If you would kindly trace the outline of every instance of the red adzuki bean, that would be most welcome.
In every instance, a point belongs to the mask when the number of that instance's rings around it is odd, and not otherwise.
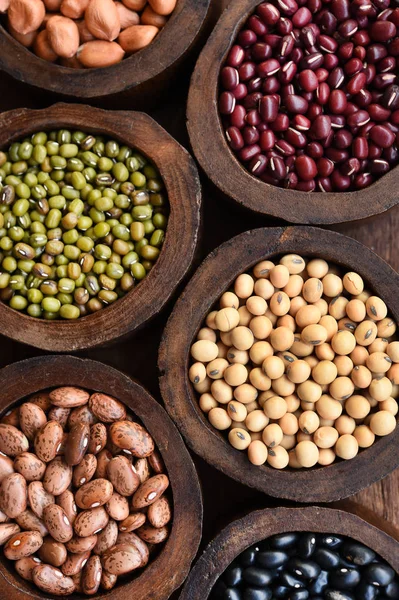
[[[306,192],[317,191],[326,192],[364,189],[399,163],[399,9],[390,0],[275,0],[260,3],[244,24],[228,54],[220,73],[219,108],[228,144],[252,175],[269,184]]]

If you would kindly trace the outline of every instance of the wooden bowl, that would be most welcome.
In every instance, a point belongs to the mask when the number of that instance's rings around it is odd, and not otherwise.
[[[126,582],[116,586],[111,593],[113,600],[132,598],[143,600],[167,600],[174,590],[178,588],[186,578],[200,542],[202,529],[202,499],[199,481],[193,462],[178,432],[164,410],[139,383],[113,368],[99,362],[64,355],[35,358],[19,362],[4,368],[0,372],[0,387],[2,391],[0,402],[0,414],[18,404],[21,399],[45,388],[68,385],[77,386],[111,395],[123,402],[140,420],[152,436],[164,461],[170,481],[173,498],[173,523],[170,536],[156,559],[135,579],[127,577]],[[25,600],[29,598],[41,599],[50,597],[20,578],[0,550],[0,584],[7,600]],[[100,592],[93,597],[101,600],[110,597],[110,592]],[[83,598],[74,594],[68,598]]]
[[[358,220],[384,212],[399,202],[399,165],[366,189],[353,192],[337,193],[303,192],[281,188],[267,184],[251,175],[241,164],[228,146],[218,110],[219,74],[228,52],[242,26],[258,5],[260,0],[232,0],[228,8],[224,11],[198,60],[192,79],[188,101],[187,116],[190,141],[195,155],[207,175],[222,192],[244,206],[256,212],[279,218],[292,223],[315,224],[330,224]]]
[[[237,236],[220,246],[208,256],[196,272],[178,301],[165,329],[159,352],[160,386],[166,408],[191,448],[210,464],[241,483],[257,489],[271,496],[302,502],[328,502],[350,496],[386,476],[399,465],[399,427],[389,436],[380,439],[371,447],[360,452],[356,458],[346,461],[339,461],[329,466],[298,470],[286,469],[279,471],[267,465],[258,467],[251,464],[245,453],[234,449],[228,442],[225,434],[214,429],[199,407],[197,395],[188,377],[190,348],[205,317],[224,291],[226,291],[238,275],[248,270],[261,260],[287,253],[296,253],[306,256],[317,256],[356,271],[362,276],[369,287],[385,300],[394,319],[399,323],[399,303],[398,298],[399,276],[388,264],[366,247],[351,238],[329,231],[308,227],[289,227],[256,229]]]
[[[0,25],[0,69],[5,71],[17,80],[71,101],[85,101],[89,100],[93,103],[105,104],[112,109],[121,105],[127,107],[142,105],[166,87],[190,53],[207,17],[210,0],[178,0],[177,5],[167,24],[149,46],[112,67],[97,69],[76,69],[68,68],[42,60],[29,49],[25,48],[11,36],[5,28]]]
[[[344,511],[326,508],[315,507],[297,508],[283,508],[279,507],[252,512],[243,518],[232,522],[209,544],[191,572],[180,596],[180,600],[207,600],[212,589],[218,578],[237,556],[248,547],[273,535],[288,532],[311,532],[328,534],[345,535],[366,545],[380,555],[399,575],[399,542],[379,529],[353,514]]]
[[[74,321],[43,321],[15,311],[5,304],[0,302],[1,333],[20,342],[53,352],[74,351],[101,345],[124,336],[141,326],[160,311],[171,296],[191,266],[198,240],[201,200],[201,188],[195,163],[187,152],[172,137],[147,115],[133,112],[112,112],[79,105],[58,104],[43,110],[18,109],[0,115],[0,147],[5,148],[12,142],[36,131],[67,127],[95,133],[107,134],[137,149],[153,161],[159,169],[167,190],[170,207],[170,215],[163,249],[154,267],[144,281],[112,305],[102,310]]]

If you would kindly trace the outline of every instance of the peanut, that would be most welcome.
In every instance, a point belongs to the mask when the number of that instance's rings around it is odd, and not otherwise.
[[[9,7],[10,3],[10,0],[0,0],[0,13],[3,13],[7,11]]]
[[[156,27],[149,25],[135,25],[124,30],[120,35],[118,41],[125,52],[132,53],[141,50],[150,44],[158,33],[159,29]]]
[[[57,60],[58,56],[54,51],[50,43],[48,38],[48,34],[47,30],[43,30],[37,36],[33,46],[33,49],[36,55],[45,60],[49,62],[54,62]]]
[[[125,6],[130,9],[136,11],[141,11],[146,6],[147,2],[147,0],[122,0]]]
[[[45,6],[41,0],[11,0],[8,11],[8,16],[11,27],[18,33],[25,35],[38,29],[42,23],[45,16]]]
[[[48,11],[53,12],[59,12],[61,6],[62,0],[43,0],[44,3]]]
[[[115,40],[118,36],[120,31],[120,22],[118,13],[115,4],[112,0],[91,0],[91,1],[85,13],[85,19],[87,27],[92,34],[98,39],[102,40],[111,41]]]
[[[84,44],[79,48],[77,56],[82,65],[89,68],[97,68],[110,66],[120,62],[123,58],[125,53],[121,46],[115,42],[111,42],[100,40],[93,41],[90,41]]]
[[[25,47],[31,47],[34,42],[38,34],[37,30],[34,31],[27,34],[21,34],[14,30],[12,26],[9,23],[8,29],[10,34],[20,43]]]
[[[149,0],[149,4],[150,4],[154,11],[160,15],[166,16],[171,14],[175,8],[177,0]]]
[[[95,39],[94,37],[87,28],[86,24],[84,20],[82,20],[77,22],[80,38],[80,44],[83,44],[87,42],[92,41]]]
[[[167,22],[167,18],[155,12],[149,4],[145,9],[141,16],[141,24],[146,25],[152,25],[156,27],[160,28],[164,27]]]
[[[61,16],[55,16],[47,22],[48,39],[52,48],[58,56],[66,58],[72,58],[77,52],[79,45],[79,31],[75,22],[68,18]]]
[[[120,2],[114,2],[120,19],[121,31],[133,25],[138,25],[140,22],[140,18],[137,12],[128,9],[125,5]]]
[[[83,15],[88,6],[90,0],[62,0],[60,10],[63,15],[72,19],[80,19]]]

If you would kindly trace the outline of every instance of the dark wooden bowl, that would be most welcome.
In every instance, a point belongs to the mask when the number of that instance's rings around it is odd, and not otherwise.
[[[252,512],[243,518],[232,522],[209,544],[191,572],[180,596],[180,600],[207,600],[212,589],[218,578],[235,558],[248,547],[273,535],[288,532],[310,532],[341,535],[345,535],[364,544],[379,554],[399,575],[399,542],[368,522],[353,514],[339,510],[317,507],[295,508],[283,508],[279,507]]]
[[[234,479],[274,497],[285,498],[299,502],[328,502],[347,497],[383,478],[399,465],[399,427],[389,436],[380,439],[370,448],[362,451],[353,460],[337,462],[329,466],[300,470],[287,469],[279,471],[266,465],[259,467],[250,464],[246,454],[234,449],[228,442],[225,435],[212,427],[198,405],[198,397],[188,377],[190,348],[204,318],[223,292],[227,290],[238,274],[245,272],[261,260],[282,254],[294,252],[306,256],[317,256],[356,271],[363,277],[369,287],[385,300],[395,320],[399,322],[399,303],[398,299],[399,275],[383,260],[366,247],[351,238],[329,231],[308,227],[288,227],[255,229],[237,236],[220,246],[207,257],[193,277],[175,306],[164,333],[159,352],[160,385],[166,408],[191,448],[209,463]]]
[[[112,112],[79,105],[58,104],[43,110],[18,109],[0,115],[0,147],[4,148],[12,142],[35,131],[67,127],[95,133],[107,134],[137,149],[153,161],[159,169],[167,190],[170,207],[170,215],[164,245],[158,260],[146,279],[123,297],[105,309],[72,322],[59,320],[48,322],[17,312],[0,302],[1,333],[20,342],[53,352],[74,351],[101,345],[122,337],[138,328],[158,313],[169,299],[191,266],[198,240],[200,219],[201,189],[196,166],[189,154],[163,129],[146,114],[134,112]]]
[[[194,153],[206,173],[220,190],[243,206],[256,212],[279,218],[292,223],[313,224],[331,224],[359,220],[384,212],[399,202],[399,166],[394,169],[366,189],[353,192],[338,193],[304,192],[279,188],[265,183],[254,177],[243,167],[227,144],[218,109],[219,74],[228,52],[242,26],[258,4],[260,0],[232,0],[228,8],[224,11],[198,60],[192,79],[188,102],[187,115],[190,140]]]
[[[202,529],[202,499],[199,481],[194,465],[180,435],[164,410],[139,383],[113,368],[99,362],[64,355],[35,358],[13,364],[0,370],[0,388],[2,392],[0,402],[0,415],[17,404],[23,398],[46,388],[67,385],[77,386],[112,395],[124,403],[141,421],[152,436],[164,461],[170,481],[173,498],[173,523],[170,536],[157,558],[135,579],[128,577],[113,589],[111,593],[102,592],[94,595],[97,600],[111,597],[116,600],[129,598],[137,600],[167,600],[174,590],[178,588],[186,578],[200,542]],[[0,551],[0,583],[2,587],[1,597],[10,600],[41,599],[50,597],[19,577]],[[69,599],[83,598],[74,593]]]
[[[72,69],[44,61],[17,42],[0,24],[0,68],[16,79],[30,85],[71,101],[86,101],[90,99],[91,103],[104,104],[113,108],[121,106],[143,106],[143,97],[145,102],[166,87],[183,62],[188,56],[205,22],[211,0],[178,0],[176,8],[165,27],[148,47],[111,67],[99,69]]]

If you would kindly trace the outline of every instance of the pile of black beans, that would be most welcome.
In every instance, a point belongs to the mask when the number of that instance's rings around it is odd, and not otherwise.
[[[210,600],[354,600],[399,599],[399,578],[388,564],[372,550],[357,541],[343,536],[309,533],[284,533],[269,538],[252,546],[239,555],[218,580],[211,593]]]

